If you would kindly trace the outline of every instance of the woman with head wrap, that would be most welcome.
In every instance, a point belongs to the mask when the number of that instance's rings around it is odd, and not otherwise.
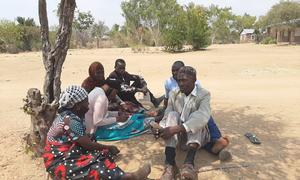
[[[99,62],[93,62],[89,67],[89,77],[84,80],[82,84],[82,86],[88,93],[94,89],[96,87],[101,87],[104,83],[105,80],[104,75],[104,69],[103,65]]]
[[[118,148],[114,146],[104,145],[93,142],[85,133],[84,116],[88,109],[88,94],[84,89],[78,86],[71,86],[62,92],[60,97],[58,114],[53,123],[47,135],[47,142],[45,147],[45,151],[43,155],[45,166],[47,170],[53,179],[93,179],[97,180],[102,179],[145,179],[150,172],[150,165],[146,165],[133,173],[124,173],[115,163],[112,157],[119,153]]]

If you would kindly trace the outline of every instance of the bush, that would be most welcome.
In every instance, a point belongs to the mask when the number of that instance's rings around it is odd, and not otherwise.
[[[129,38],[122,34],[122,33],[119,32],[117,33],[113,36],[113,39],[112,39],[116,47],[117,46],[119,48],[129,47],[129,43],[128,42],[130,41]]]
[[[182,51],[184,45],[186,41],[187,32],[186,21],[186,15],[184,11],[179,7],[178,8],[177,12],[176,10],[176,15],[174,12],[174,16],[169,18],[168,21],[166,29],[163,32],[163,43],[165,47],[165,50],[171,52],[175,52]]]
[[[9,44],[11,45],[8,45],[7,49],[6,49],[8,53],[13,54],[18,54],[20,51],[20,49],[16,46],[13,44]]]
[[[135,53],[143,53],[149,51],[149,48],[146,46],[142,44],[139,45],[131,46],[131,50]]]
[[[208,18],[207,16],[204,8],[200,6],[196,6],[192,3],[188,6],[187,13],[187,38],[188,44],[192,45],[193,49],[196,50],[207,47],[209,45],[210,41],[210,37],[208,24],[207,22]]]
[[[0,53],[5,53],[7,49],[6,48],[6,44],[4,40],[0,39]]]
[[[263,44],[276,44],[277,42],[275,38],[271,37],[266,37],[260,42]]]

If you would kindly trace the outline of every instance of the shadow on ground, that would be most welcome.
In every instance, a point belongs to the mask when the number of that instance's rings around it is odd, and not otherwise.
[[[200,150],[197,154],[195,162],[197,170],[205,169],[210,166],[219,167],[223,167],[223,169],[198,173],[199,178],[218,179],[222,177],[229,179],[297,179],[299,170],[296,166],[297,162],[292,161],[300,157],[298,150],[300,146],[299,140],[291,138],[287,138],[282,136],[284,126],[281,119],[273,115],[264,115],[255,113],[248,107],[225,110],[214,110],[213,115],[223,134],[230,135],[231,143],[229,148],[233,155],[233,159],[229,162],[221,163],[216,156],[210,154],[204,150]],[[131,171],[137,168],[146,162],[152,162],[152,177],[158,178],[163,171],[164,161],[164,154],[163,141],[154,139],[151,135],[147,134],[140,137],[113,143],[121,149],[122,155],[119,162],[126,171]],[[261,145],[257,145],[251,144],[249,140],[244,137],[245,132],[250,132],[255,133],[262,143]],[[185,157],[185,152],[178,151],[176,159],[180,167]],[[248,167],[230,168],[225,168],[231,164],[242,165],[248,164]]]

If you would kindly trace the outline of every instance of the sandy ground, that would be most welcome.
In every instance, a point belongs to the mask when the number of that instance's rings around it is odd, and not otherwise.
[[[229,135],[231,139],[230,149],[233,154],[233,161],[222,163],[214,156],[201,149],[197,155],[196,160],[196,168],[202,170],[211,166],[216,167],[226,167],[222,169],[199,173],[199,179],[300,179],[300,103],[300,46],[267,46],[246,44],[244,45],[216,45],[209,47],[206,51],[172,54],[161,52],[154,49],[147,53],[132,53],[130,49],[73,50],[69,51],[62,75],[62,88],[74,84],[80,84],[87,75],[87,70],[90,63],[98,60],[104,64],[106,76],[112,71],[115,58],[121,57],[127,61],[127,68],[129,72],[142,75],[147,80],[149,88],[157,96],[164,93],[163,84],[165,79],[169,77],[171,65],[174,60],[180,59],[197,69],[199,79],[204,87],[210,91],[212,95],[211,105],[213,110],[213,114],[222,132]],[[22,100],[25,96],[28,88],[36,87],[41,89],[44,75],[44,71],[41,59],[41,53],[36,52],[13,55],[0,54],[0,148],[0,179],[45,179],[45,170],[41,159],[33,160],[25,152],[22,137],[25,132],[29,131],[30,123],[29,116],[25,115],[20,108],[23,104]],[[162,172],[164,156],[162,141],[155,141],[151,135],[145,135],[131,140],[113,143],[120,147],[122,155],[118,163],[125,171],[133,171],[146,161],[150,161],[152,165],[152,172],[150,177],[154,179],[159,177]],[[243,135],[247,132],[253,132],[262,140],[262,145],[252,145]],[[239,168],[225,169],[233,164],[246,166]],[[185,154],[181,153],[178,157],[178,162],[184,159]]]

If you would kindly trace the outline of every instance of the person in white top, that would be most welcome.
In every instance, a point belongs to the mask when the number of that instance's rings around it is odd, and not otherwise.
[[[88,96],[89,102],[89,111],[85,114],[86,132],[86,133],[91,134],[95,133],[96,130],[98,126],[103,126],[111,124],[118,122],[124,122],[128,119],[129,115],[129,114],[124,113],[116,111],[108,111],[108,106],[110,97],[115,97],[116,94],[118,89],[120,89],[120,83],[116,81],[118,80],[113,80],[107,79],[102,87],[96,87],[90,92]]]

